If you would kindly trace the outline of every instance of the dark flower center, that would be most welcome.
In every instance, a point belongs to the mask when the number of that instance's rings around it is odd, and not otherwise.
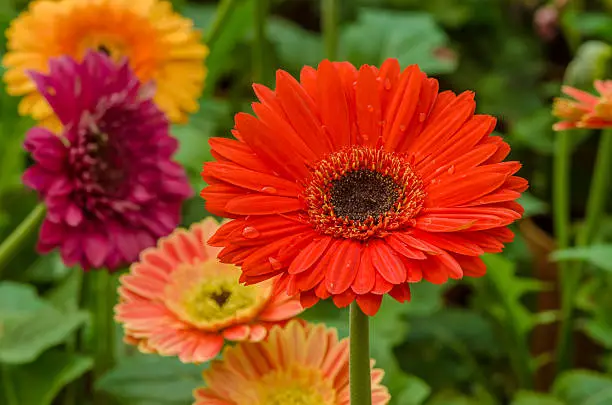
[[[120,150],[109,138],[108,134],[99,132],[91,131],[85,137],[85,146],[86,154],[83,159],[91,163],[87,168],[85,177],[92,182],[97,184],[102,187],[105,191],[110,192],[116,191],[125,175],[123,168],[123,162],[120,155]]]
[[[112,202],[122,200],[128,189],[128,174],[127,169],[128,159],[124,156],[125,152],[121,144],[121,140],[111,136],[105,131],[94,128],[82,128],[80,135],[70,149],[70,161],[75,182],[76,188],[75,202],[82,208],[85,214],[100,217],[108,215],[111,211],[128,208],[127,203],[120,206]]]
[[[423,184],[420,178],[413,170],[407,158],[402,155],[380,149],[358,146],[353,146],[330,154],[311,166],[311,176],[305,183],[301,197],[306,204],[307,219],[318,232],[338,238],[345,238],[363,240],[381,236],[401,227],[412,226],[424,203],[425,195]]]
[[[228,301],[231,296],[231,292],[224,289],[222,289],[218,292],[211,292],[210,296],[217,304],[221,309]]]
[[[390,210],[399,197],[397,186],[391,177],[383,175],[381,173],[365,169],[359,169],[359,170],[347,173],[341,178],[332,182],[330,190],[331,202],[335,215],[339,217],[344,217],[354,221],[364,221],[370,217],[377,217],[384,214]]]
[[[109,56],[111,55],[111,51],[110,50],[107,46],[103,45],[99,45],[98,47],[98,51],[103,53]]]

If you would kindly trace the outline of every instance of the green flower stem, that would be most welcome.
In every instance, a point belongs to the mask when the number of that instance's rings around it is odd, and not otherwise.
[[[4,240],[0,246],[0,275],[5,267],[7,266],[24,243],[32,233],[38,231],[38,225],[44,217],[46,211],[44,204],[38,204],[14,231]]]
[[[350,309],[350,392],[351,405],[372,405],[370,367],[369,338],[369,321],[368,316],[364,314],[358,306],[356,302],[352,302]]]
[[[594,168],[593,176],[588,198],[584,223],[577,235],[576,244],[579,246],[586,246],[592,243],[596,235],[603,215],[605,210],[605,204],[609,197],[612,165],[612,130],[607,130],[601,133],[599,146]]]
[[[223,31],[224,26],[231,16],[233,12],[238,1],[236,0],[221,0],[217,8],[216,15],[214,20],[210,29],[205,37],[205,41],[208,47],[211,48],[215,45],[215,43]]]
[[[321,18],[321,25],[323,29],[323,33],[325,44],[326,57],[332,61],[337,59],[338,40],[339,36],[338,32],[339,8],[339,0],[321,0],[321,7],[322,11]]]
[[[18,398],[13,384],[9,375],[10,371],[8,365],[0,365],[0,374],[2,378],[2,385],[4,388],[4,395],[8,405],[19,405]]]
[[[62,404],[65,405],[76,405],[82,403],[80,396],[80,384],[83,379],[80,378],[66,386]],[[79,269],[77,267],[69,277],[76,279],[76,284],[78,285],[74,299],[70,304],[70,309],[75,311],[79,309],[83,287],[83,272]],[[68,354],[76,354],[78,350],[78,343],[77,335],[73,334],[66,343],[66,350]]]
[[[569,186],[569,181],[571,161],[571,135],[569,131],[562,131],[557,134],[556,141],[556,149],[554,155],[553,186],[553,203],[554,225],[557,249],[564,249],[570,246],[570,214],[569,203],[570,199]],[[561,290],[561,316],[557,349],[557,367],[558,371],[566,370],[570,365],[572,355],[571,351],[572,343],[573,324],[572,320],[574,301],[574,288],[577,281],[575,273],[570,270],[569,262],[558,262],[558,271]]]
[[[268,0],[255,0],[254,24],[255,32],[255,40],[253,50],[253,76],[254,82],[266,84],[266,53],[267,41],[266,24],[269,8]]]
[[[113,309],[116,298],[116,287],[112,277],[105,269],[100,269],[85,274],[87,305],[93,318],[86,333],[85,342],[94,359],[93,376],[96,381],[109,370],[114,364],[114,344],[115,330],[113,318]],[[102,394],[96,393],[94,397],[94,405],[106,405],[107,401]]]
[[[585,220],[576,237],[576,246],[581,247],[590,245],[594,240],[598,230],[598,226],[605,211],[605,205],[609,195],[612,165],[612,131],[606,130],[601,135],[586,207]],[[571,367],[572,345],[572,327],[573,323],[574,299],[577,293],[584,270],[584,262],[573,263],[565,262],[565,266],[569,266],[567,272],[562,273],[563,284],[561,331],[558,364],[558,373],[567,370]]]

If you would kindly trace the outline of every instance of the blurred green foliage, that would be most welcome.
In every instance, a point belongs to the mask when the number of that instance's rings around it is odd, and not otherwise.
[[[555,252],[553,260],[584,260],[590,264],[588,276],[577,298],[581,318],[579,327],[599,349],[598,361],[588,366],[593,370],[573,370],[558,377],[551,387],[535,385],[536,376],[551,360],[554,336],[548,335],[549,353],[534,355],[531,345],[534,327],[554,322],[557,313],[539,309],[535,296],[551,289],[550,283],[538,279],[541,265],[533,254],[534,234],[519,234],[503,255],[487,256],[488,277],[439,286],[415,284],[411,303],[404,305],[386,299],[379,314],[372,321],[372,355],[386,372],[385,383],[393,394],[392,405],[612,405],[612,368],[606,353],[612,349],[612,300],[609,293],[612,283],[612,219],[605,218],[597,246]],[[378,64],[387,57],[397,57],[403,66],[415,63],[440,80],[442,88],[456,91],[475,90],[479,111],[499,117],[497,131],[512,144],[512,158],[523,162],[522,176],[530,179],[531,189],[522,199],[528,218],[545,232],[551,233],[551,155],[554,150],[551,110],[552,97],[559,95],[563,81],[588,89],[594,78],[610,77],[612,30],[612,1],[588,1],[586,9],[575,6],[571,0],[549,27],[553,36],[543,36],[534,16],[546,2],[538,0],[345,0],[342,6],[339,51],[342,59],[358,64]],[[122,405],[177,405],[190,403],[191,390],[201,384],[200,373],[205,366],[183,365],[175,359],[135,354],[133,349],[120,344],[118,365],[94,384],[81,377],[92,367],[92,359],[73,351],[75,331],[88,323],[87,314],[79,309],[79,284],[74,272],[64,268],[57,255],[35,256],[34,237],[4,273],[0,293],[0,405],[45,405],[62,401],[66,384],[78,380],[71,389],[94,389],[106,393]],[[250,85],[252,80],[253,0],[241,0],[226,22],[207,59],[208,75],[200,109],[186,125],[172,129],[181,144],[177,158],[185,167],[196,191],[204,186],[199,174],[203,162],[211,159],[207,140],[214,136],[229,136],[236,111],[248,111],[254,98]],[[275,0],[267,28],[267,63],[270,74],[279,67],[297,75],[302,65],[316,65],[325,55],[319,24],[319,3],[314,0]],[[0,91],[0,239],[9,234],[35,204],[35,196],[21,188],[20,177],[29,160],[22,149],[23,136],[33,122],[17,115],[17,100]],[[587,131],[575,134],[572,207],[575,218],[581,218],[595,149]],[[206,36],[216,16],[216,1],[175,0],[175,7],[193,20]],[[341,336],[347,336],[346,312],[323,302],[305,313],[304,318],[338,327]],[[1,0],[0,5],[0,27],[3,31],[27,3],[23,0]],[[183,222],[186,226],[208,215],[199,196],[186,203]],[[0,40],[0,57],[6,45]]]

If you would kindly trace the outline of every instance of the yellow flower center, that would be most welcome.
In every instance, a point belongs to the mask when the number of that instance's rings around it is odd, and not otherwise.
[[[197,285],[189,292],[185,296],[183,303],[186,312],[192,320],[199,322],[211,322],[223,320],[236,314],[240,311],[251,307],[257,302],[257,287],[253,286],[241,286],[236,279],[231,278],[229,279],[215,279],[208,282]]]
[[[288,369],[272,372],[263,376],[260,380],[256,382],[257,401],[247,405],[332,405],[336,403],[336,393],[333,387],[333,382],[323,378],[320,370],[316,369],[310,369],[299,365],[295,365]]]
[[[249,286],[245,286],[239,283],[240,270],[234,266],[220,263],[215,260],[182,265],[173,272],[165,291],[164,301],[167,307],[185,322],[199,329],[207,331],[216,331],[236,324],[247,323],[254,319],[269,300],[271,293],[271,283],[266,283]]]
[[[272,393],[264,400],[263,405],[324,405],[323,399],[320,394],[309,389],[305,389],[302,387],[293,387],[278,392]]]

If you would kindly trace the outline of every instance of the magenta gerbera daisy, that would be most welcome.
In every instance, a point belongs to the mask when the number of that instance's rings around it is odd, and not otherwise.
[[[31,153],[35,163],[24,174],[23,181],[27,186],[37,191],[47,207],[47,213],[41,228],[38,249],[42,254],[59,247],[63,261],[70,266],[80,264],[84,269],[99,268],[115,269],[136,260],[141,250],[154,245],[158,238],[168,234],[178,225],[182,203],[192,192],[183,169],[171,159],[177,148],[177,141],[169,135],[169,125],[165,116],[152,101],[153,89],[149,84],[142,85],[128,66],[127,61],[118,64],[102,53],[89,52],[80,63],[66,56],[51,60],[49,74],[31,73],[31,77],[65,127],[59,137],[41,126],[31,129],[26,136],[25,149]]]

